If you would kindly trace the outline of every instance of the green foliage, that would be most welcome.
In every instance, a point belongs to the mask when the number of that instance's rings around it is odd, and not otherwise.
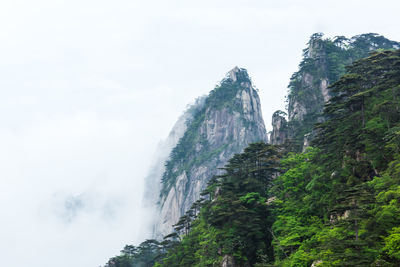
[[[165,164],[166,169],[162,178],[162,187],[160,195],[165,196],[176,182],[176,178],[184,171],[189,171],[195,166],[199,166],[206,161],[215,157],[230,144],[226,143],[217,148],[212,148],[208,143],[206,136],[200,133],[200,128],[206,119],[206,111],[212,109],[218,110],[226,108],[231,112],[242,112],[242,105],[240,101],[236,96],[238,92],[244,88],[242,83],[250,83],[251,81],[245,69],[240,69],[236,74],[236,82],[229,78],[223,79],[220,84],[215,87],[204,100],[204,104],[192,106],[188,111],[192,114],[192,118],[187,123],[187,128],[183,136],[178,143],[173,149],[170,154],[169,160]],[[245,126],[251,128],[247,120],[242,120]]]
[[[289,103],[289,113],[295,109],[295,105],[302,107],[306,113],[305,117],[298,119],[294,119],[289,122],[289,131],[296,151],[301,151],[303,143],[304,135],[311,132],[315,123],[319,122],[323,118],[322,114],[325,102],[321,89],[321,83],[324,80],[331,84],[339,80],[339,78],[345,74],[347,66],[359,59],[366,57],[374,50],[382,51],[382,49],[392,49],[396,47],[400,48],[400,43],[389,40],[382,36],[372,33],[355,36],[350,39],[340,36],[333,39],[325,38],[320,33],[312,35],[308,44],[310,46],[303,51],[303,59],[299,66],[299,71],[293,74],[288,87],[289,90],[287,99]],[[330,92],[331,96],[336,94]]]
[[[200,206],[200,214],[193,213],[191,217],[183,216],[175,227],[175,231],[182,236],[182,241],[172,250],[168,254],[158,266],[217,266],[221,263],[223,255],[233,255],[237,263],[242,264],[248,263],[253,265],[258,261],[273,261],[273,256],[271,244],[271,235],[269,229],[271,225],[268,221],[269,213],[267,202],[271,179],[277,174],[280,155],[280,151],[277,147],[261,143],[253,143],[243,153],[235,155],[224,168],[225,174],[213,178],[202,195],[210,200],[202,200]]]
[[[218,253],[219,247],[216,241],[217,230],[206,223],[203,217],[200,217],[194,221],[190,231],[183,237],[182,241],[177,244],[174,248],[169,250],[167,254],[162,261],[154,266],[169,266],[173,267],[184,266],[216,266],[222,261],[221,257]]]
[[[175,226],[175,232],[165,237],[164,242],[150,241],[137,247],[127,246],[120,255],[111,259],[108,266],[151,266],[138,264],[154,264],[158,266],[221,266],[224,256],[231,255],[239,266],[349,266],[400,266],[400,66],[400,50],[390,51],[376,51],[368,57],[357,61],[347,68],[347,73],[332,85],[333,97],[324,109],[325,120],[314,129],[316,136],[311,147],[302,153],[287,152],[281,147],[260,143],[251,144],[240,154],[236,154],[224,168],[224,174],[211,178],[201,197]],[[374,35],[362,35],[360,45],[370,42],[372,37],[385,41]],[[346,45],[346,39],[339,38],[334,45]],[[362,54],[362,49],[356,52]]]
[[[164,256],[166,249],[170,247],[171,244],[168,242],[160,242],[156,240],[146,240],[136,247],[131,245],[126,245],[122,251],[121,250],[121,255],[111,258],[106,265],[106,267],[150,267],[154,265],[159,260]]]
[[[400,227],[394,227],[390,232],[390,236],[385,237],[384,242],[385,240],[385,245],[383,249],[382,250],[386,257],[387,256],[393,262],[400,263]]]
[[[222,80],[220,84],[215,87],[215,89],[210,92],[208,97],[206,100],[206,106],[217,109],[221,109],[224,107],[232,107],[235,111],[242,112],[240,105],[236,98],[237,92],[243,88],[242,83],[247,83],[251,84],[251,81],[246,69],[240,69],[236,74],[236,81],[231,80],[229,77]]]
[[[318,148],[310,148],[303,154],[290,154],[280,162],[284,173],[275,179],[271,192],[276,198],[273,211],[274,221],[272,228],[274,237],[273,242],[277,266],[310,266],[312,262],[319,262],[321,266],[398,266],[399,262],[397,256],[398,228],[400,224],[400,164],[398,131],[400,123],[399,102],[400,98],[400,50],[376,52],[368,58],[356,62],[348,69],[348,73],[331,86],[335,95],[327,106],[323,115],[328,119],[315,130],[318,134],[313,144]]]
[[[320,153],[318,149],[309,148],[304,154],[296,154],[290,153],[285,159],[281,161],[281,166],[285,170],[284,174],[276,178],[272,191],[276,197],[274,204],[274,222],[272,228],[275,237],[273,243],[277,260],[284,260],[282,264],[285,266],[287,261],[292,262],[295,258],[297,263],[303,266],[311,260],[309,246],[314,243],[310,238],[323,228],[322,219],[326,211],[325,194],[330,189],[325,181],[320,181],[322,171],[318,167],[314,162]]]

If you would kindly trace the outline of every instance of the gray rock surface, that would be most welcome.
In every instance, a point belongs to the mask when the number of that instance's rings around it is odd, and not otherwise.
[[[143,236],[147,236],[149,231],[152,232],[152,229],[149,230],[149,225],[153,225],[157,220],[157,205],[159,198],[161,187],[161,178],[165,170],[165,163],[168,159],[171,152],[172,148],[176,146],[186,131],[188,123],[190,123],[193,119],[193,115],[194,111],[203,109],[205,97],[200,97],[181,115],[171,130],[167,138],[158,144],[156,154],[153,163],[145,180],[145,186],[144,197],[142,203],[144,215],[142,219],[143,229],[140,231],[145,232]]]
[[[173,226],[200,196],[201,191],[205,188],[209,179],[214,175],[221,174],[221,169],[234,154],[239,153],[250,143],[260,141],[268,141],[261,110],[260,100],[257,92],[253,87],[245,69],[235,67],[215,90],[231,90],[231,97],[225,92],[219,92],[222,96],[217,104],[212,104],[211,93],[205,101],[204,107],[197,116],[197,125],[194,132],[190,121],[186,124],[191,130],[191,134],[196,136],[199,141],[189,145],[194,149],[193,154],[189,155],[184,159],[179,160],[173,157],[168,160],[174,164],[170,168],[173,184],[164,187],[159,200],[154,229],[154,237],[159,238],[172,232]],[[161,176],[158,172],[156,176],[150,179],[161,181]]]
[[[328,86],[337,81],[345,72],[345,66],[350,64],[354,61],[367,56],[372,51],[378,49],[395,49],[400,46],[400,43],[392,41],[376,34],[361,34],[348,39],[343,36],[331,39],[324,39],[322,34],[317,33],[311,36],[308,46],[303,52],[303,59],[299,66],[299,71],[295,72],[292,77],[289,85],[288,104],[287,108],[288,118],[286,136],[283,130],[279,128],[279,121],[273,121],[273,130],[271,134],[271,143],[276,144],[284,142],[283,138],[289,139],[296,146],[298,146],[297,151],[302,151],[308,146],[315,135],[312,131],[315,123],[324,121],[323,112],[324,106],[334,94]]]
[[[229,255],[225,255],[222,262],[221,267],[237,267],[237,265],[235,263],[233,256]]]
[[[288,130],[287,121],[285,117],[286,113],[282,111],[277,111],[273,114],[272,119],[272,126],[273,128],[270,135],[270,143],[274,145],[280,145],[284,143],[288,136]]]

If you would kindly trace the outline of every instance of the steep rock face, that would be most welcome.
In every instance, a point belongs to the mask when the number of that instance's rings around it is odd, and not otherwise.
[[[240,152],[250,143],[258,141],[268,141],[262,116],[260,102],[257,92],[253,87],[246,70],[235,67],[220,84],[207,96],[202,107],[192,114],[192,119],[186,123],[186,131],[173,149],[165,165],[165,170],[162,177],[162,182],[158,213],[156,217],[157,221],[155,225],[154,236],[159,237],[168,234],[173,230],[172,226],[188,210],[194,202],[200,198],[200,194],[211,177],[222,172],[217,168],[222,168],[233,155]]]
[[[400,48],[400,43],[389,40],[382,36],[373,33],[358,35],[349,39],[342,36],[338,36],[332,39],[324,39],[322,34],[317,33],[312,35],[307,47],[303,52],[303,59],[299,66],[299,71],[293,74],[289,83],[288,106],[288,121],[286,133],[286,139],[290,139],[296,151],[302,151],[309,144],[314,134],[310,133],[315,123],[319,122],[323,120],[322,113],[325,103],[329,101],[333,93],[329,90],[329,85],[338,80],[345,72],[345,67],[358,59],[368,56],[371,51],[378,49],[395,49]],[[275,136],[278,130],[273,130],[272,132]],[[274,140],[271,134],[271,141]]]
[[[301,94],[289,94],[288,99],[289,99],[288,114],[289,121],[296,120],[301,121],[305,119],[305,115],[315,112],[321,113],[322,111],[324,100],[329,100],[330,96],[327,87],[329,83],[327,72],[327,55],[323,40],[318,35],[311,38],[308,47],[308,51],[304,51],[304,56],[310,66],[299,71],[298,75],[295,74],[291,81],[292,85],[297,87],[301,90]]]
[[[157,203],[159,200],[159,194],[161,189],[161,185],[160,181],[162,176],[165,171],[165,163],[168,159],[172,149],[176,146],[184,134],[187,128],[187,126],[193,119],[194,114],[203,108],[205,100],[205,97],[200,97],[181,115],[173,127],[166,139],[158,144],[156,157],[145,180],[145,188],[143,200],[142,202],[143,210],[146,214],[143,217],[143,227],[142,231],[145,237],[148,235],[148,225],[154,225],[157,219],[156,217]]]
[[[230,255],[224,255],[221,265],[221,267],[243,267],[237,264],[236,263],[234,257]]]
[[[273,114],[272,119],[272,126],[273,128],[270,135],[270,143],[276,145],[280,145],[284,143],[284,142],[287,138],[288,134],[287,121],[285,117],[286,113],[282,111],[277,111]]]

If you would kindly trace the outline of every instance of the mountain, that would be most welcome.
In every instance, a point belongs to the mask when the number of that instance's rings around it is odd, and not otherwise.
[[[288,112],[278,111],[273,114],[273,130],[268,145],[260,110],[258,96],[245,69],[234,68],[207,97],[202,98],[183,115],[170,135],[166,151],[172,149],[170,153],[164,153],[165,166],[157,170],[158,176],[150,177],[152,182],[161,179],[159,202],[155,239],[145,241],[137,246],[125,246],[120,255],[110,259],[107,267],[150,266],[162,267],[203,266],[242,267],[285,266],[400,266],[400,44],[375,34],[362,34],[349,39],[342,37],[323,39],[321,34],[314,34],[311,38],[298,71],[292,77],[289,85]],[[166,233],[163,239],[157,238]]]
[[[143,235],[149,235],[149,230],[152,234],[154,226],[158,221],[158,204],[160,196],[160,192],[162,187],[161,180],[166,169],[165,164],[168,160],[171,152],[174,147],[176,147],[181,138],[183,137],[189,125],[193,122],[195,114],[196,114],[203,109],[206,96],[197,98],[194,103],[190,105],[178,119],[171,130],[167,138],[159,143],[157,147],[157,151],[147,176],[145,179],[145,187],[144,196],[142,202],[142,208],[146,215],[142,217],[143,230],[142,228]]]
[[[400,48],[400,43],[388,39],[380,35],[373,33],[363,34],[348,38],[342,36],[338,36],[332,39],[328,38],[323,38],[323,34],[317,33],[311,36],[307,47],[303,51],[303,58],[299,66],[299,70],[292,75],[289,85],[287,114],[288,122],[286,119],[286,114],[281,111],[274,113],[272,120],[273,129],[270,136],[270,142],[273,144],[280,144],[290,140],[292,147],[297,151],[301,151],[308,146],[310,140],[315,134],[312,130],[315,123],[324,121],[322,114],[324,106],[334,95],[329,86],[340,78],[345,72],[347,66],[361,58],[367,57],[371,51],[386,49],[396,49]]]
[[[168,234],[173,230],[173,226],[200,196],[201,191],[204,190],[211,177],[222,172],[221,169],[233,155],[240,152],[250,143],[260,141],[268,142],[267,136],[261,111],[260,101],[257,91],[252,85],[251,79],[245,69],[234,67],[213,91],[207,96],[187,110],[178,124],[182,126],[182,121],[185,121],[184,127],[180,127],[182,135],[177,144],[173,148],[165,164],[165,168],[162,176],[156,175],[149,178],[158,180],[161,184],[160,195],[158,201],[157,222],[155,223],[154,234],[158,237]],[[158,191],[153,180],[149,191]],[[171,134],[176,133],[175,128]]]
[[[167,250],[156,263],[156,267],[205,266],[246,267],[255,266],[400,266],[400,49],[374,51],[366,58],[353,62],[342,77],[331,85],[329,101],[321,114],[323,121],[313,129],[315,135],[310,146],[303,153],[294,153],[291,146],[279,146],[261,143],[250,144],[243,153],[237,154],[225,165],[223,174],[213,178],[202,194],[205,198],[181,218],[175,228],[175,233],[166,237],[168,242]],[[164,244],[160,243],[158,247],[163,248]]]

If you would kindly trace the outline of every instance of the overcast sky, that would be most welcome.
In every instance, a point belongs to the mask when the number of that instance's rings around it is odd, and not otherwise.
[[[2,0],[0,4],[0,248],[2,266],[14,267],[27,266],[87,267],[103,265],[127,243],[137,244],[144,236],[139,230],[141,212],[140,208],[143,180],[155,155],[158,142],[166,137],[174,123],[187,105],[197,97],[207,93],[235,66],[247,68],[255,86],[259,89],[264,118],[269,131],[273,111],[284,108],[288,82],[291,75],[296,70],[309,37],[316,32],[324,32],[327,37],[339,35],[351,36],[362,33],[375,32],[400,42],[399,1],[281,1],[256,0],[146,1],[120,0],[109,1],[67,0]]]

